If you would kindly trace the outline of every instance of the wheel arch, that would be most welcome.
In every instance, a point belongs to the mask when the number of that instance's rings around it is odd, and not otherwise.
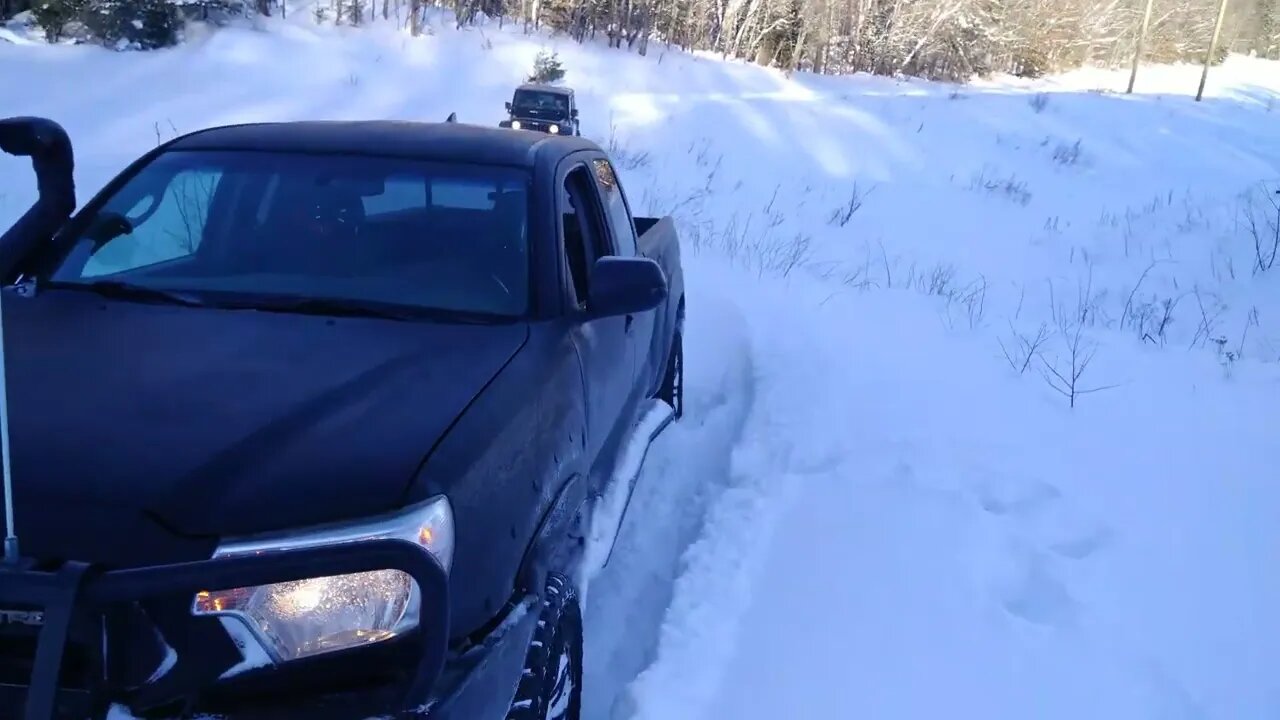
[[[563,481],[554,501],[543,516],[524,554],[514,584],[517,594],[532,593],[540,596],[545,590],[548,576],[552,573],[559,573],[571,578],[575,577],[584,555],[586,532],[584,512],[588,497],[586,477],[576,471]]]

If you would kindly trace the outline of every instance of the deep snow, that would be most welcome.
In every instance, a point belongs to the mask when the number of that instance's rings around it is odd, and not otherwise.
[[[0,45],[3,114],[46,114],[64,123],[77,139],[82,199],[156,140],[217,123],[272,119],[381,117],[493,123],[540,46],[559,49],[583,108],[584,132],[611,146],[635,206],[680,220],[688,270],[688,413],[652,446],[611,560],[589,586],[587,720],[798,717],[1260,718],[1280,715],[1280,575],[1280,490],[1275,486],[1280,406],[1280,268],[1255,274],[1256,249],[1241,220],[1280,180],[1280,64],[1235,57],[1212,71],[1206,101],[1193,103],[1196,67],[1143,68],[1135,96],[1122,96],[1125,74],[1085,71],[1032,83],[1000,78],[963,87],[876,78],[813,78],[652,48],[648,58],[490,26],[457,30],[441,15],[429,37],[414,39],[389,27],[317,29],[297,10],[290,21],[193,34],[186,46],[149,55],[41,45],[11,31]],[[1094,354],[1074,410],[1048,382],[1069,368],[1069,337]],[[0,180],[0,224],[32,200],[25,174],[6,170]],[[1021,347],[1044,325],[1041,358],[1024,365]]]

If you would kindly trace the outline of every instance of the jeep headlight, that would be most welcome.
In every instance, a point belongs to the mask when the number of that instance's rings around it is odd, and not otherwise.
[[[241,621],[257,636],[274,661],[280,662],[381,641],[415,628],[419,621],[421,595],[412,577],[398,570],[380,570],[251,587],[202,592],[195,597],[192,613],[198,615],[221,615]],[[416,543],[432,554],[447,571],[451,564],[454,546],[453,512],[447,498],[440,496],[396,514],[355,524],[335,525],[294,534],[244,539],[226,543],[217,549],[214,558],[264,553],[382,539],[400,539]]]
[[[514,119],[511,123],[511,128],[514,129],[518,130],[522,128],[520,121]]]
[[[556,124],[551,124],[548,131],[552,134],[558,134],[560,130],[559,126]]]

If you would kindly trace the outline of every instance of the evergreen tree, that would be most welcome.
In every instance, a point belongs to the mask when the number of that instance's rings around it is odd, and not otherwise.
[[[557,53],[553,52],[549,54],[545,51],[540,51],[535,59],[533,73],[527,77],[527,82],[542,83],[554,83],[560,80],[566,75]]]

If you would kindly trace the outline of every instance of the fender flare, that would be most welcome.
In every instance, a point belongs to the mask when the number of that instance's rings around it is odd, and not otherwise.
[[[584,554],[586,535],[584,508],[588,500],[586,476],[575,472],[564,479],[554,500],[543,517],[524,555],[515,582],[517,594],[531,593],[542,596],[549,573],[558,572],[574,578]]]

